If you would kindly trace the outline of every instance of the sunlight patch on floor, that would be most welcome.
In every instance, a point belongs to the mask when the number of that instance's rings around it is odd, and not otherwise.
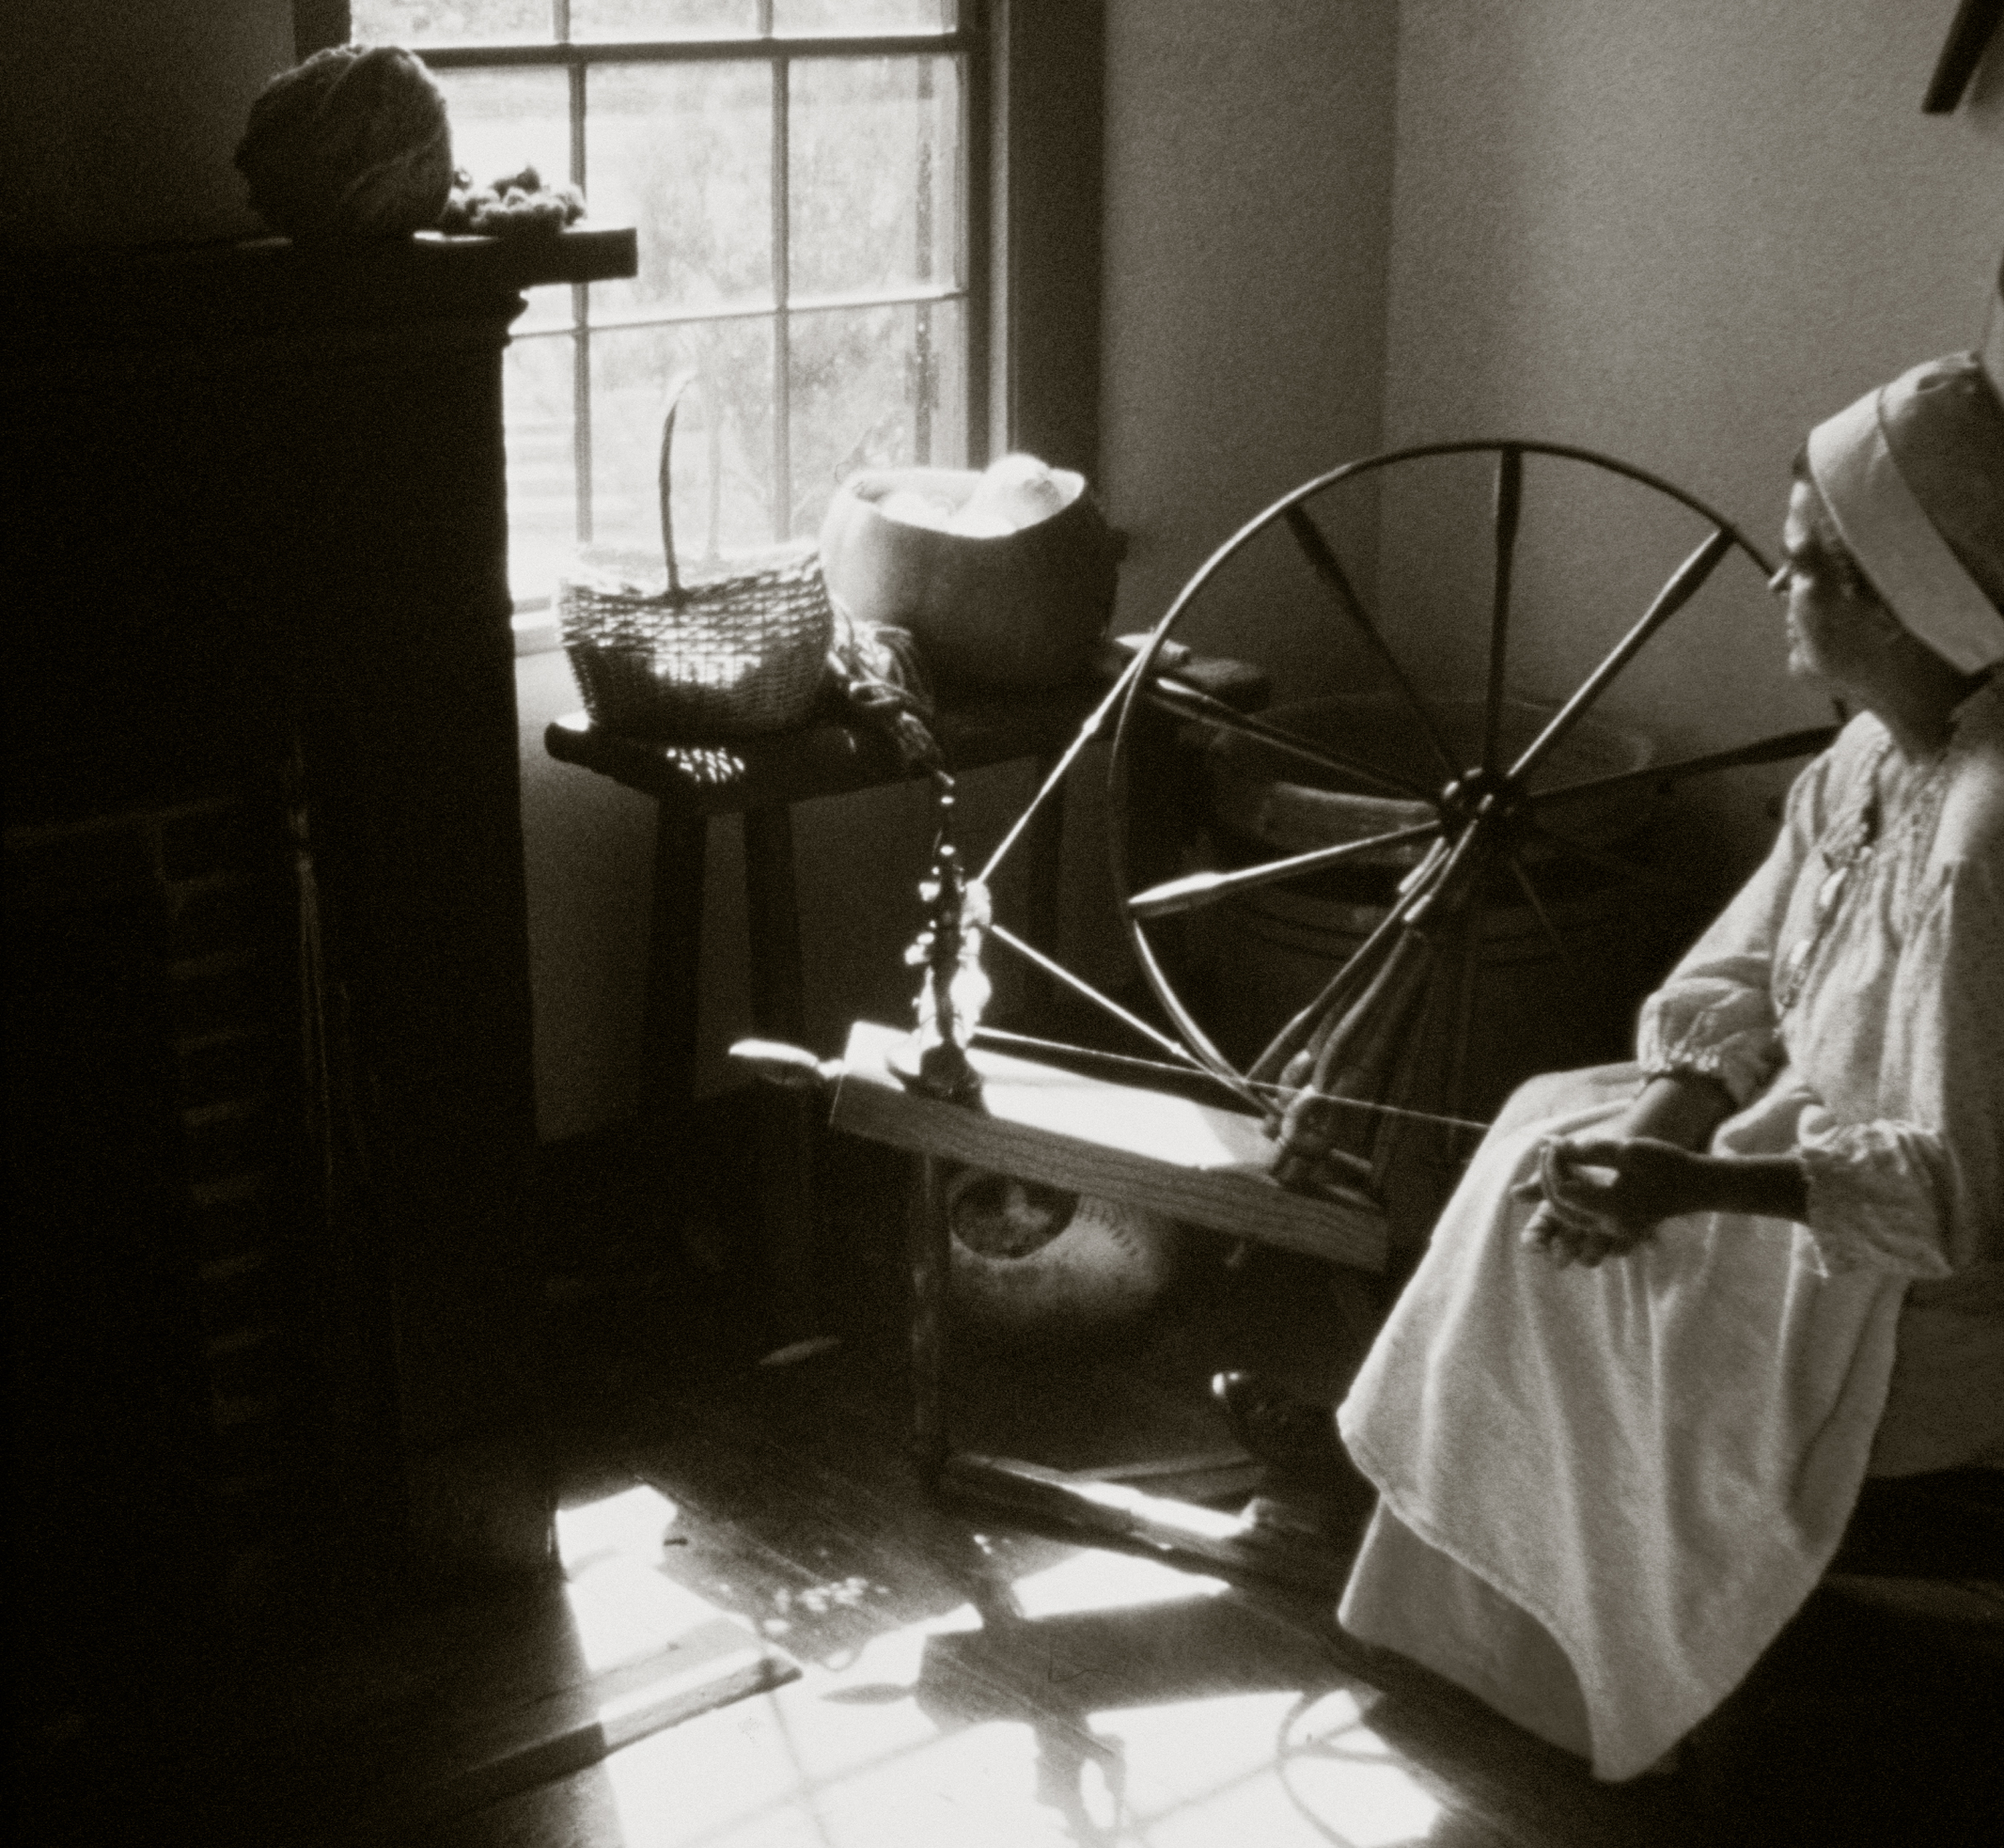
[[[1093,1714],[1095,1727],[1123,1742],[1134,1783],[1150,1794],[1135,1800],[1134,1838],[1159,1848],[1189,1848],[1231,1841],[1333,1840],[1347,1848],[1385,1848],[1426,1840],[1442,1807],[1364,1721],[1358,1693],[1338,1689],[1318,1697],[1281,1692],[1215,1696],[1199,1701]]]
[[[1441,1813],[1441,1805],[1366,1722],[1373,1691],[1332,1672],[1316,1685],[1220,1690],[1218,1663],[1192,1660],[1188,1697],[1172,1658],[1169,1698],[1086,1709],[1090,1675],[1074,1690],[1047,1674],[1050,1623],[1073,1638],[1104,1621],[1145,1658],[1175,1603],[1215,1597],[1221,1586],[1146,1560],[1087,1549],[1014,1584],[1017,1615],[984,1624],[973,1603],[873,1638],[839,1669],[813,1668],[801,1682],[707,1716],[620,1751],[601,1768],[623,1848],[1026,1848],[1072,1842],[1102,1848],[1207,1848],[1252,1842],[1263,1848],[1390,1848],[1425,1841]],[[1102,1682],[1118,1684],[1126,1668],[1110,1659]]]
[[[663,1544],[678,1515],[675,1503],[650,1487],[640,1485],[558,1511],[558,1554],[565,1573],[565,1596],[584,1668],[595,1678],[597,1719],[615,1738],[635,1729],[652,1710],[671,1711],[690,1698],[728,1698],[723,1689],[774,1678],[761,1670],[775,1654],[747,1625],[668,1577],[661,1569]],[[780,1655],[778,1673],[791,1673],[792,1663]]]

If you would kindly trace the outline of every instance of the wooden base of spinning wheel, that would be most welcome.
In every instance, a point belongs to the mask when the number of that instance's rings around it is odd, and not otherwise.
[[[924,1475],[943,1490],[1091,1542],[1145,1552],[1193,1570],[1279,1584],[1319,1595],[1339,1591],[1355,1534],[1318,1509],[1258,1497],[1240,1515],[1148,1494],[1134,1487],[1010,1459],[953,1454],[946,1426],[944,1380],[950,1334],[951,1229],[945,1194],[951,1166],[966,1163],[1172,1215],[1193,1225],[1375,1272],[1384,1269],[1388,1242],[1386,1221],[1366,1204],[1286,1191],[1268,1172],[1272,1148],[1256,1118],[1197,1102],[978,1049],[968,1054],[983,1082],[978,1105],[946,1102],[901,1086],[892,1063],[905,1037],[886,1027],[859,1022],[837,1070],[832,1127],[920,1155],[923,1196],[913,1217],[911,1350],[914,1456]]]

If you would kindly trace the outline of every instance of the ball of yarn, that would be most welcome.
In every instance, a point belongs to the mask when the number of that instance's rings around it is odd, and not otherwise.
[[[1170,1286],[1186,1242],[1181,1226],[1162,1215],[977,1169],[967,1169],[949,1182],[945,1207],[951,1231],[950,1285],[958,1318],[969,1335],[1011,1344],[1062,1345],[1107,1333],[1143,1317]]]
[[[435,224],[451,190],[454,171],[445,100],[419,59],[399,47],[331,47],[271,81],[254,102],[234,162],[247,180],[251,204],[272,229],[299,240],[365,240],[403,237]]]

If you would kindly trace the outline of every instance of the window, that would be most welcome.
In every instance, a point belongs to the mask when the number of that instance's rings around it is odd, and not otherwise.
[[[519,609],[540,606],[574,546],[660,557],[655,462],[665,391],[686,371],[696,378],[676,421],[673,512],[678,558],[687,568],[815,535],[836,482],[859,466],[964,465],[986,455],[987,329],[980,156],[985,62],[967,0],[353,0],[354,40],[407,46],[423,57],[449,100],[456,164],[482,183],[528,166],[583,187],[593,218],[638,227],[640,271],[634,280],[532,291],[504,361],[513,588]]]

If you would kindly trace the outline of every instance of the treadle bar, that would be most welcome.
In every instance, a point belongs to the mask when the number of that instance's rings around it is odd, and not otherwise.
[[[1070,1475],[1022,1461],[962,1453],[948,1458],[935,1483],[942,1492],[1010,1513],[1035,1526],[1048,1526],[1069,1537],[1159,1558],[1181,1568],[1239,1580],[1260,1580],[1330,1597],[1339,1596],[1355,1551],[1315,1528],[1309,1516],[1290,1520],[1285,1506],[1259,1497],[1237,1515],[1151,1495],[1120,1484]]]

